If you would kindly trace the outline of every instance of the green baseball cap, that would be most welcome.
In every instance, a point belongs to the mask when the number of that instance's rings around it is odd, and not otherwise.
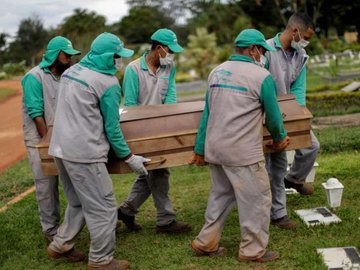
[[[267,43],[263,34],[259,31],[255,29],[246,29],[242,31],[241,31],[235,40],[235,45],[238,47],[247,47],[251,45],[258,45],[269,51],[276,51],[276,49],[269,45]]]
[[[152,37],[151,35],[151,40],[156,41],[157,41],[160,43],[169,47],[169,49],[175,53],[179,53],[183,51],[184,50],[177,42],[177,37],[175,33],[171,30],[170,29],[162,28],[153,33]]]
[[[64,37],[60,36],[57,36],[55,37],[49,41],[47,48],[47,51],[53,50],[57,50],[65,52],[66,54],[73,55],[79,55],[81,52],[73,48],[72,45],[71,41]]]
[[[128,49],[124,47],[124,43],[115,35],[111,33],[104,32],[96,37],[94,41],[92,42],[91,46],[91,50],[94,54],[101,55],[107,53],[112,53],[117,55],[121,57],[130,57],[134,54],[134,50]]]
[[[52,65],[57,58],[60,52],[61,51],[62,51],[67,54],[72,55],[77,55],[81,54],[81,52],[77,50],[74,49],[70,40],[64,37],[60,36],[56,36],[50,40],[47,46],[47,49],[40,64],[39,64],[41,68],[48,67]]]

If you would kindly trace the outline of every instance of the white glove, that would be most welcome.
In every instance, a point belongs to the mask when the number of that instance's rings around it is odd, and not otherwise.
[[[141,156],[137,155],[133,155],[126,160],[125,161],[133,171],[141,175],[148,175],[148,173],[143,163],[151,161],[151,159],[145,158]]]

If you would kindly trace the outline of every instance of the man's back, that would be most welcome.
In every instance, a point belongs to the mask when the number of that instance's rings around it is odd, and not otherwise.
[[[252,164],[263,159],[262,140],[262,117],[263,113],[262,106],[260,99],[262,84],[266,77],[270,75],[268,71],[246,60],[251,58],[239,56],[246,61],[228,61],[222,64],[212,71],[209,77],[208,83],[209,99],[208,103],[210,112],[207,129],[205,150],[207,162],[232,166],[242,166]]]
[[[75,162],[106,162],[109,146],[104,129],[104,121],[100,109],[102,96],[112,87],[117,87],[120,93],[120,88],[115,77],[110,75],[99,73],[77,64],[70,68],[62,77],[60,86],[55,119],[53,135],[51,140],[49,152],[51,155]]]

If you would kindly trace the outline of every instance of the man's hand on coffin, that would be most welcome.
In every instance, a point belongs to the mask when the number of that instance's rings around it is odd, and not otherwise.
[[[286,136],[284,139],[278,142],[272,142],[272,144],[271,144],[266,145],[276,151],[281,151],[285,149],[289,144],[290,143],[290,139],[289,136]]]
[[[137,173],[141,175],[148,175],[148,173],[144,165],[145,162],[148,162],[152,160],[138,155],[133,155],[126,159],[125,161],[132,170]]]
[[[191,157],[188,162],[189,165],[194,164],[198,166],[203,166],[207,164],[207,162],[205,160],[203,155],[198,155],[200,154],[193,153]]]

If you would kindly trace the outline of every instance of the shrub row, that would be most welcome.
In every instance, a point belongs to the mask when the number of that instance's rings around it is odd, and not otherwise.
[[[307,100],[307,106],[314,116],[319,116],[340,115],[353,113],[360,112],[360,91],[356,92],[352,92],[348,93],[344,92],[326,93],[316,94],[308,94],[306,98]]]

